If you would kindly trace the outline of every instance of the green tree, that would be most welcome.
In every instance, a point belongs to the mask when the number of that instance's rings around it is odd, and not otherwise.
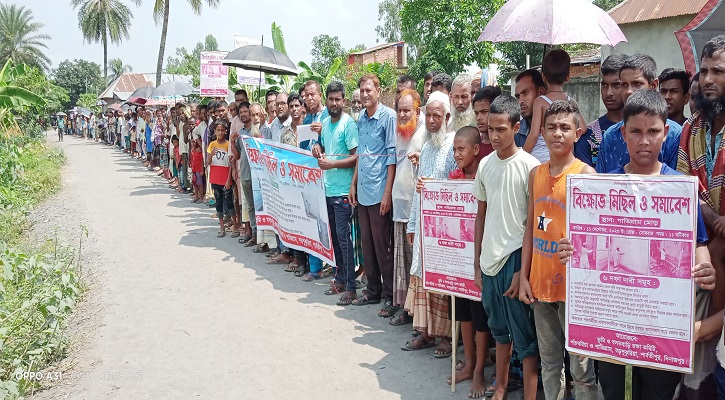
[[[478,43],[476,40],[487,23],[503,3],[503,0],[409,0],[404,2],[403,8],[400,13],[402,38],[413,47],[414,59],[410,67],[410,73],[419,78],[428,70],[437,65],[450,74],[457,74],[470,64],[486,65],[493,60],[493,46],[489,43]]]
[[[606,11],[610,10],[625,0],[594,0],[593,3],[594,4]]]
[[[118,58],[114,58],[109,60],[108,64],[111,71],[111,75],[107,77],[109,82],[114,80],[123,74],[128,72],[132,72],[133,68],[130,65],[124,64],[122,59]]]
[[[162,22],[162,27],[156,73],[156,86],[161,85],[161,75],[163,68],[164,55],[168,29],[170,5],[170,0],[154,0],[153,16],[156,23]],[[220,4],[220,0],[187,0],[187,2],[195,14],[200,15],[202,10],[203,3],[206,3],[209,7],[216,8]]]
[[[501,67],[502,76],[515,71],[522,71],[526,69],[526,56],[529,55],[530,62],[530,66],[540,65],[543,58],[545,46],[543,44],[528,42],[503,42],[495,44],[495,49],[499,51],[502,56],[498,63]]]
[[[96,105],[97,101],[97,96],[93,93],[82,93],[79,97],[78,102],[78,106],[90,109],[94,114],[98,114],[100,111],[100,107]]]
[[[378,18],[381,23],[375,29],[379,39],[387,43],[400,41],[402,39],[401,22],[400,13],[403,8],[404,0],[382,0],[378,6]]]
[[[101,74],[101,69],[99,64],[84,60],[76,59],[72,61],[64,59],[52,73],[54,83],[68,91],[69,99],[67,103],[63,107],[70,108],[76,106],[80,95],[84,93],[93,93],[98,94],[105,86],[104,80]]]
[[[361,44],[356,45],[348,50],[348,54],[362,51],[368,48],[367,47],[365,44],[361,43]]]
[[[338,37],[336,36],[330,36],[326,34],[322,34],[314,37],[312,41],[312,48],[311,53],[312,57],[312,61],[311,65],[312,69],[322,74],[327,74],[336,59],[345,57],[348,54],[342,46]]]
[[[55,112],[63,110],[63,106],[69,101],[68,91],[52,83],[42,71],[36,67],[26,66],[22,74],[18,74],[13,80],[13,85],[20,87],[34,93],[42,94],[45,104],[45,109],[49,112]],[[36,113],[41,114],[39,108]]]
[[[0,63],[4,64],[11,58],[16,65],[25,64],[38,67],[43,70],[48,70],[50,66],[50,60],[45,54],[47,47],[45,41],[50,40],[51,36],[39,32],[45,26],[40,22],[35,22],[31,11],[23,6],[17,6],[13,4],[0,4]]]
[[[85,41],[99,43],[103,45],[103,76],[108,77],[108,43],[115,44],[120,44],[123,40],[129,38],[129,30],[133,16],[131,10],[124,4],[122,0],[71,0],[71,6],[78,9],[78,24]],[[141,0],[130,0],[138,5],[141,5]]]
[[[184,46],[176,49],[176,57],[169,57],[167,61],[166,73],[173,74],[188,75],[192,75],[192,86],[199,86],[200,82],[200,62],[201,52],[206,51],[219,51],[218,42],[213,35],[209,34],[205,37],[204,42],[198,42],[190,54]]]

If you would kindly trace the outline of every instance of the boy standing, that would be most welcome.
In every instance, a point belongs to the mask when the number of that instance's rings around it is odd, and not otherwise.
[[[567,101],[555,101],[549,106],[544,115],[543,137],[550,152],[550,160],[532,170],[529,176],[529,189],[532,199],[529,203],[526,229],[523,248],[519,292],[519,298],[524,304],[533,305],[537,337],[540,347],[543,387],[546,399],[563,399],[565,387],[562,380],[564,364],[564,334],[566,291],[566,267],[555,256],[558,241],[566,234],[566,174],[595,174],[594,169],[574,157],[573,150],[574,144],[581,136],[579,107]],[[596,400],[598,391],[592,360],[570,354],[570,362],[577,400]]]
[[[489,317],[488,324],[496,343],[497,354],[504,355],[510,354],[513,339],[517,355],[523,360],[524,372],[524,397],[528,400],[535,400],[537,387],[537,360],[538,346],[531,307],[518,300],[519,273],[521,265],[521,250],[527,217],[528,197],[528,180],[531,170],[539,164],[534,157],[518,148],[514,142],[514,136],[520,125],[520,110],[517,100],[511,96],[501,95],[494,100],[489,111],[489,137],[495,152],[481,160],[473,186],[473,194],[479,200],[475,228],[475,281],[483,293],[482,300],[485,311]],[[505,398],[508,379],[508,358],[500,355],[496,360],[496,386],[493,398],[499,400]]]
[[[667,104],[661,95],[653,90],[647,89],[637,91],[631,95],[625,104],[623,112],[623,123],[622,134],[631,158],[628,163],[609,172],[615,174],[664,175],[681,175],[657,158],[668,135]],[[665,371],[640,367],[633,367],[632,376],[632,400],[652,399],[657,400],[668,400],[672,399],[683,375],[676,372]],[[692,269],[692,277],[702,290],[711,290],[715,288],[715,271],[710,262],[710,256],[706,246],[707,236],[702,216],[698,206],[697,245],[695,252],[695,265]],[[619,400],[625,398],[625,366],[607,362],[599,362],[599,376],[605,400]],[[572,255],[573,249],[570,240],[565,238],[559,242],[559,259],[565,264]]]

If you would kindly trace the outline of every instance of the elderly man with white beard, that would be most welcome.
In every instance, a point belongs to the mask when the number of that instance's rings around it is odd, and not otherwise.
[[[471,87],[473,79],[471,75],[463,73],[459,75],[453,80],[452,89],[450,95],[451,106],[454,108],[451,111],[451,119],[450,126],[454,132],[465,126],[477,126],[474,112],[472,106],[472,102]]]
[[[393,304],[396,308],[404,306],[408,290],[412,257],[412,247],[407,243],[406,232],[411,209],[416,177],[415,168],[410,154],[419,154],[423,146],[426,136],[425,124],[421,123],[419,116],[421,108],[421,96],[413,89],[404,89],[400,94],[397,104],[397,130],[396,135],[397,163],[395,180],[393,186],[394,257]],[[405,311],[398,316],[390,319],[390,324],[396,326],[412,323],[412,317]]]
[[[416,189],[413,196],[411,212],[406,232],[408,242],[413,248],[409,287],[404,308],[413,316],[413,328],[421,333],[417,338],[406,343],[402,349],[408,351],[418,350],[434,346],[438,336],[441,340],[434,352],[436,359],[450,356],[452,349],[450,338],[451,322],[448,317],[448,300],[446,296],[428,292],[423,289],[420,237],[423,222],[420,218],[420,195]],[[456,168],[453,152],[454,133],[447,130],[447,123],[450,117],[450,98],[441,92],[432,92],[426,105],[426,131],[429,138],[422,148],[417,177],[424,179],[447,179],[450,172]]]

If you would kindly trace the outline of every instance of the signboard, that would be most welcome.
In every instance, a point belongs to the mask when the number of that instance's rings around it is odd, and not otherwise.
[[[254,200],[257,228],[275,230],[284,245],[307,253],[319,258],[331,265],[335,265],[334,254],[328,216],[323,174],[311,152],[283,144],[243,135],[243,142],[248,156],[253,183],[258,180],[261,190],[254,192]]]
[[[690,273],[694,262],[698,205],[696,178],[683,176],[665,176],[647,177],[627,175],[568,175],[567,180],[567,229],[574,248],[573,255],[567,267],[566,348],[570,352],[615,362],[687,373],[692,373],[693,354],[694,296],[695,285]]]
[[[421,254],[424,289],[478,301],[481,301],[481,292],[474,284],[474,229],[478,203],[472,193],[472,180],[426,180],[420,196],[421,202]]]
[[[236,68],[238,84],[249,85],[253,85],[257,86],[264,83],[264,73],[261,74],[261,80],[259,71],[248,70],[240,68]],[[234,49],[249,45],[260,45],[261,41],[255,38],[245,37],[234,35]]]
[[[200,95],[203,97],[226,97],[228,93],[228,67],[222,64],[222,60],[226,57],[227,52],[216,51],[206,52],[201,52],[200,61]]]

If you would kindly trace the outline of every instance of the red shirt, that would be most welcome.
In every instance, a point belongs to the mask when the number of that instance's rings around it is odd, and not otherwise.
[[[203,154],[201,150],[197,148],[197,149],[192,152],[191,155],[191,162],[192,172],[196,173],[200,173],[203,172],[204,168],[203,163]]]

